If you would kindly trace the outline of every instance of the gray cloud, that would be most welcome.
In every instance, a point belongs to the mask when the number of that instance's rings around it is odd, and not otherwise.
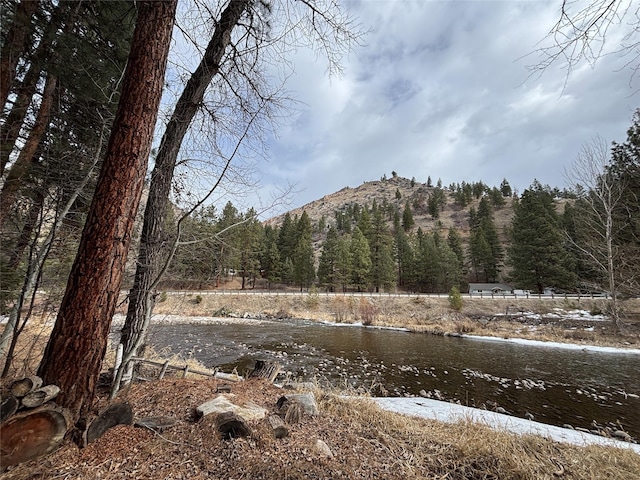
[[[310,52],[299,51],[294,60],[296,71],[287,87],[304,103],[299,114],[291,118],[271,144],[271,158],[264,177],[266,183],[282,184],[294,181],[302,191],[292,200],[296,207],[346,186],[355,186],[394,171],[405,177],[415,176],[418,181],[441,178],[444,183],[481,180],[496,186],[505,177],[520,190],[536,179],[555,186],[563,186],[563,167],[570,164],[582,145],[598,134],[608,140],[623,140],[639,98],[621,59],[613,55],[602,57],[593,69],[589,64],[574,70],[568,79],[561,65],[552,67],[541,76],[530,76],[525,65],[537,62],[535,55],[529,55],[557,19],[557,2],[482,2],[372,1],[347,3],[365,24],[374,28],[363,46],[349,56],[343,78],[326,78],[325,65]]]

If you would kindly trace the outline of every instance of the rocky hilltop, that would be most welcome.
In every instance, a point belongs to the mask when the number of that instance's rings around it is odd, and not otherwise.
[[[334,193],[327,195],[288,212],[293,217],[306,212],[315,225],[323,216],[328,224],[335,224],[335,212],[345,210],[352,204],[371,206],[374,201],[379,205],[391,205],[397,207],[400,217],[408,201],[411,208],[415,224],[414,231],[419,227],[426,231],[440,230],[444,235],[451,226],[467,239],[469,232],[469,210],[472,206],[477,209],[480,200],[474,197],[469,204],[463,207],[456,203],[452,186],[442,186],[441,190],[444,194],[444,205],[436,219],[428,212],[428,200],[439,187],[398,176],[378,180],[365,182],[357,187],[346,187]],[[494,223],[502,236],[513,218],[512,197],[507,197],[504,206],[494,211]],[[283,214],[270,219],[267,223],[279,226],[284,218]]]

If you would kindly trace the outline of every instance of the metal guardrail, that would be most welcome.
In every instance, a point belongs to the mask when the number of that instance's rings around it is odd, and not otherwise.
[[[400,293],[394,292],[330,292],[288,291],[274,290],[266,291],[262,290],[258,291],[252,290],[234,290],[219,289],[206,291],[194,290],[185,290],[167,291],[167,294],[196,295],[253,295],[276,296],[306,296],[310,295],[327,296],[366,297],[411,297],[434,298],[449,298],[449,293],[420,293],[404,292]],[[554,300],[561,299],[608,299],[611,297],[606,294],[538,294],[478,293],[462,293],[462,298],[475,299],[491,299],[498,300],[505,299],[509,300],[518,299]]]

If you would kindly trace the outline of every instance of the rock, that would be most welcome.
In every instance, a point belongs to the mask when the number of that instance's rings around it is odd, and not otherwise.
[[[426,398],[427,397],[427,393],[424,389],[419,391],[419,395],[424,398]]]
[[[504,414],[508,414],[508,412],[502,407],[499,406],[495,408],[495,412],[497,413]]]
[[[621,430],[615,430],[612,434],[613,437],[626,441],[632,441],[632,438],[628,433]]]
[[[321,456],[323,456],[329,458],[333,458],[334,455],[328,446],[323,440],[319,439],[317,439],[315,444],[315,448]]]
[[[214,413],[219,414],[227,412],[232,412],[240,416],[246,420],[259,420],[264,418],[267,414],[267,410],[254,404],[249,402],[241,406],[234,404],[230,399],[231,395],[219,395],[219,396],[203,404],[196,408],[196,414],[198,418]]]
[[[311,392],[300,394],[287,394],[279,398],[276,405],[279,410],[287,411],[290,404],[295,403],[299,404],[302,408],[304,413],[309,415],[316,416],[319,414],[318,406],[313,393]]]

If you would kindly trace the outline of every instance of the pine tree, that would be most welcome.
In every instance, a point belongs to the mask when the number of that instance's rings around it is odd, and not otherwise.
[[[138,17],[122,89],[122,94],[107,152],[79,248],[54,327],[37,373],[48,384],[58,385],[62,391],[56,402],[70,410],[74,422],[87,415],[94,403],[95,391],[107,343],[111,322],[118,299],[137,208],[141,196],[156,118],[161,96],[170,40],[178,0],[163,2],[140,2]]]
[[[337,232],[332,225],[328,230],[326,238],[323,244],[319,260],[318,271],[318,279],[321,285],[325,286],[330,292],[334,292],[339,285],[339,280],[337,277],[339,269],[339,240]]]
[[[551,194],[543,188],[539,182],[535,181],[530,188],[523,192],[519,201],[515,206],[515,213],[510,230],[510,238],[511,242],[508,251],[509,264],[512,266],[511,279],[518,288],[534,290],[539,293],[543,293],[546,287],[554,286],[572,289],[575,285],[575,280],[560,225]]]
[[[486,197],[481,198],[477,213],[473,206],[469,212],[471,232],[469,242],[469,251],[470,263],[473,268],[476,280],[477,281],[481,279],[487,282],[493,282],[497,281],[504,255],[500,241],[493,220],[493,216],[490,204]]]
[[[352,270],[352,261],[350,249],[350,242],[346,236],[341,236],[338,238],[337,253],[337,257],[335,273],[335,282],[341,286],[342,291],[346,291],[347,286],[350,282]]]
[[[459,264],[462,270],[464,263],[464,254],[462,242],[462,238],[459,232],[455,228],[451,227],[448,232],[447,238],[447,242],[452,251],[454,252],[458,260]]]
[[[270,288],[273,283],[281,282],[281,262],[280,255],[277,244],[278,230],[270,225],[266,225],[264,229],[264,246],[261,259],[261,267],[263,271],[263,275],[266,279]]]
[[[233,233],[237,241],[239,271],[242,279],[241,290],[246,289],[246,281],[248,277],[255,287],[255,281],[260,269],[260,258],[262,251],[264,232],[261,223],[257,220],[255,209],[251,208],[243,215],[241,223]]]
[[[402,229],[396,229],[395,244],[396,260],[398,268],[397,280],[399,285],[403,287],[413,287],[415,281],[414,277],[415,273],[414,264],[414,253],[408,238],[404,230]]]
[[[349,248],[352,265],[351,276],[351,283],[360,291],[366,290],[368,286],[371,272],[371,253],[368,241],[357,226],[356,226],[351,237],[350,247]]]
[[[411,208],[409,201],[407,201],[403,212],[402,219],[402,226],[405,231],[409,231],[415,224]]]
[[[393,241],[381,209],[376,207],[374,203],[371,233],[368,238],[371,255],[371,283],[377,293],[381,288],[386,289],[393,285],[395,281],[395,267],[392,252],[392,247]]]
[[[279,229],[278,239],[277,242],[279,253],[281,259],[293,258],[296,242],[296,228],[293,220],[289,212],[287,212]]]
[[[512,190],[510,185],[506,178],[504,178],[501,183],[500,186],[500,191],[503,196],[504,197],[508,197],[512,196]]]
[[[312,240],[312,228],[310,219],[305,210],[298,220],[296,226],[295,247],[292,259],[293,265],[293,273],[294,281],[299,285],[301,290],[309,287],[315,278],[314,255]]]

